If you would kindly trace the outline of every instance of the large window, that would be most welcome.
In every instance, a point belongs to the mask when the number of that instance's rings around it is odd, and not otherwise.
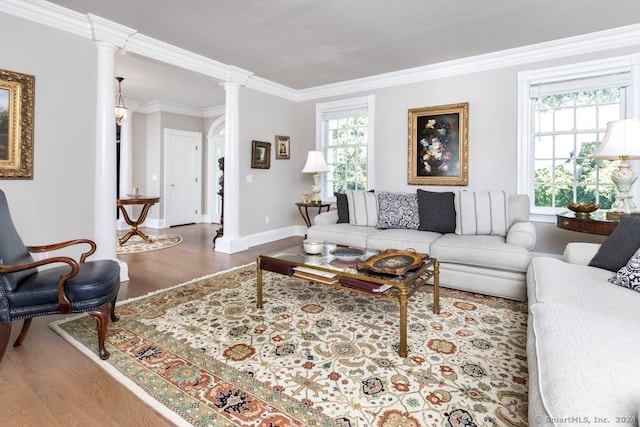
[[[335,192],[341,193],[347,190],[365,190],[373,187],[373,96],[342,101],[318,104],[316,109],[317,131],[317,149],[324,152],[330,172],[322,174],[322,200],[333,200]]]
[[[604,135],[608,122],[630,116],[632,101],[632,57],[521,73],[519,75],[519,107],[518,192],[530,194],[532,214],[554,214],[571,202],[599,203],[604,210],[610,208],[614,200],[616,191],[610,177],[618,161],[596,160],[590,157]]]

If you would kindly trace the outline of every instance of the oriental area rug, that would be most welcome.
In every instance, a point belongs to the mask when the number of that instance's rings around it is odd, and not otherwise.
[[[162,234],[157,235],[148,235],[151,241],[147,242],[137,235],[132,236],[124,245],[117,244],[116,250],[117,254],[128,254],[152,251],[163,249],[178,245],[182,242],[182,238],[178,235]]]
[[[118,304],[119,322],[110,324],[107,340],[110,360],[98,360],[95,321],[85,314],[51,323],[52,328],[177,425],[214,426],[328,426],[350,427],[487,426],[501,425],[526,426],[528,377],[525,352],[527,315],[526,304],[446,289],[441,290],[441,315],[433,315],[432,287],[426,286],[409,300],[408,358],[398,356],[399,305],[368,295],[264,272],[264,309],[256,308],[256,265],[248,265]]]

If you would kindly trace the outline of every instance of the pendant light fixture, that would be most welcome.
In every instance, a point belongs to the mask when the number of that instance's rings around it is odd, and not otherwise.
[[[118,91],[116,95],[116,101],[115,112],[116,124],[121,126],[122,121],[126,120],[127,114],[127,108],[125,105],[123,97],[121,88],[121,84],[124,79],[123,77],[115,77],[118,82]]]

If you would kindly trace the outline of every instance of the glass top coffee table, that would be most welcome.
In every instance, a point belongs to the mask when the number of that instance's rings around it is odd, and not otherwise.
[[[363,261],[380,253],[376,251],[345,247],[325,243],[321,254],[314,255],[306,254],[301,244],[272,253],[258,256],[257,261],[257,308],[263,307],[262,289],[262,271],[268,271],[312,281],[337,288],[343,288],[399,303],[400,311],[400,340],[398,353],[402,357],[407,357],[407,303],[410,297],[422,286],[428,285],[428,280],[433,279],[434,314],[439,314],[439,262],[434,258],[427,257],[413,269],[401,275],[380,273],[356,268],[359,261]],[[337,255],[336,249],[340,249],[341,254]]]

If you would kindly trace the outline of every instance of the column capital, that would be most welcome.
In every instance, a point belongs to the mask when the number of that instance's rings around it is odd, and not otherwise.
[[[87,14],[87,18],[91,27],[92,37],[95,42],[102,42],[110,44],[118,48],[124,48],[129,38],[138,32],[137,30],[124,26],[92,14]]]

